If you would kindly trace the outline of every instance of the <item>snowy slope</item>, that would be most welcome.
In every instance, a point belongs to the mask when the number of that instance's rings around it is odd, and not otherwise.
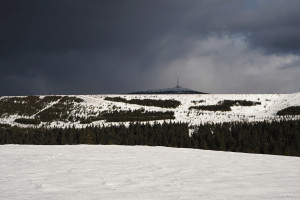
[[[300,199],[300,157],[293,157],[209,151],[192,149],[168,148],[164,147],[124,146],[81,145],[71,146],[60,146],[2,145],[0,149],[0,199],[20,200],[27,199],[35,200],[46,199],[79,199],[99,199],[114,200],[118,199],[127,200],[141,199],[145,200],[150,199],[172,200],[177,199],[252,199]]]
[[[69,115],[84,117],[91,116],[104,111],[112,112],[113,111],[120,111],[137,110],[142,108],[148,111],[173,111],[176,119],[171,121],[179,122],[183,122],[187,123],[191,126],[198,125],[202,123],[210,123],[240,121],[249,121],[278,120],[284,118],[276,115],[278,111],[290,106],[300,106],[300,93],[296,93],[292,94],[200,94],[178,95],[163,94],[159,95],[77,95],[76,97],[83,99],[85,101],[78,103],[77,102]],[[121,97],[128,100],[133,99],[145,99],[176,100],[181,102],[181,105],[176,108],[165,108],[150,106],[142,106],[120,102],[116,102],[105,100],[105,97]],[[211,111],[189,110],[189,107],[203,105],[215,105],[224,100],[245,100],[258,102],[262,105],[248,106],[232,106],[230,111],[223,112],[219,111],[215,112]],[[94,125],[102,125],[109,126],[113,124],[117,125],[120,123],[108,123],[104,120],[98,120],[100,121],[95,121],[90,124],[80,124],[80,122],[70,122],[56,121],[49,124],[43,123],[37,126],[60,127],[74,126],[78,128],[93,124]],[[15,119],[24,116],[14,115],[5,115],[0,118],[0,123],[21,126],[33,126],[31,125],[25,125],[14,122]],[[285,116],[285,118],[294,119],[299,119],[300,116]],[[55,102],[46,106],[53,106],[53,105],[58,102]],[[164,121],[158,121],[159,124]],[[8,97],[0,97],[4,99]],[[35,116],[31,116],[32,119]]]

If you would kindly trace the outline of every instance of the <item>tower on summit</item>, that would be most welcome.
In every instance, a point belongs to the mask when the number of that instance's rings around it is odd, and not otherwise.
[[[177,75],[177,84],[176,88],[180,88],[179,83],[179,77]]]
[[[176,87],[163,89],[153,90],[140,91],[136,92],[128,93],[131,94],[208,94],[202,92],[196,91],[186,88],[182,88],[179,84],[179,76],[177,76],[177,83]]]

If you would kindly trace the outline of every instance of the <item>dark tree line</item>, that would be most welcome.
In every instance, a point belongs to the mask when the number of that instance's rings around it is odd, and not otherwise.
[[[245,100],[225,100],[223,101],[219,101],[218,104],[227,105],[231,107],[232,106],[250,106],[261,105],[261,102],[257,102]]]
[[[193,106],[189,107],[189,110],[196,109],[194,110],[199,110],[214,111],[223,111],[221,112],[227,111],[231,111],[231,110],[230,106],[221,104],[222,105],[207,105]]]
[[[0,144],[26,144],[49,145],[76,144],[107,144],[130,145],[148,145],[176,147],[191,147],[191,141],[188,132],[188,124],[174,123],[152,124],[154,125],[146,124],[132,123],[127,127],[123,125],[107,127],[95,127],[91,126],[86,128],[78,129],[74,128],[55,128],[51,129],[45,128],[30,128],[4,127],[0,128]]]
[[[277,115],[300,115],[300,106],[290,106],[292,107],[288,107],[284,109],[277,112]]]
[[[131,111],[131,110],[127,111],[123,111],[103,112],[101,113],[97,116],[92,116],[85,118],[81,119],[80,122],[82,124],[88,124],[94,121],[103,120],[107,122],[130,122],[147,121],[164,120],[171,119],[175,119],[174,112],[172,111],[160,112],[162,111],[146,111],[142,109],[138,109],[140,110],[135,110]]]
[[[227,111],[231,111],[231,107],[234,106],[250,106],[261,105],[261,102],[257,102],[244,100],[226,100],[222,101],[219,101],[218,104],[214,105],[207,105],[193,106],[189,107],[189,110],[194,109],[198,110],[215,111],[223,111],[221,112]],[[194,103],[195,103],[195,101],[191,101]]]
[[[187,124],[181,123],[146,124],[132,123],[127,127],[123,125],[108,127],[95,127],[91,126],[83,129],[77,129],[73,127],[65,128],[26,128],[10,127],[4,124],[0,124],[0,144],[27,144],[50,145],[73,144],[107,144],[130,145],[145,145],[156,146],[179,147],[239,152],[269,154],[296,156],[300,156],[300,120],[295,121],[263,122],[244,123],[246,122],[215,124],[207,124],[198,126],[196,130],[190,138]]]
[[[234,123],[212,124],[200,125],[198,131],[192,135],[192,146],[195,148],[226,151],[268,154],[285,155],[296,156],[300,156],[300,120],[295,121],[289,120],[291,121],[269,122],[258,122],[248,123],[242,122]]]
[[[22,124],[28,124],[37,125],[41,123],[42,122],[38,119],[24,118],[18,118],[14,120],[16,122]]]
[[[124,98],[118,97],[106,97],[105,100],[117,102],[121,102],[131,104],[133,104],[145,106],[152,106],[166,108],[174,108],[178,107],[181,103],[180,101],[174,100],[168,100],[150,99],[132,99],[128,100]]]

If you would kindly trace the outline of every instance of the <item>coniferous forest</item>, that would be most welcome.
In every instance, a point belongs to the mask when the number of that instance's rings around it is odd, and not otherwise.
[[[81,144],[97,144],[138,145],[161,146],[173,147],[194,148],[202,149],[251,153],[272,154],[294,156],[300,156],[300,120],[294,121],[266,122],[258,122],[248,123],[244,122],[213,124],[205,124],[196,127],[194,132],[190,137],[187,124],[181,123],[146,124],[132,123],[127,127],[125,125],[106,127],[97,127],[91,126],[81,129],[77,129],[73,127],[65,128],[27,128],[11,127],[4,124],[0,124],[0,144],[25,144],[48,145]]]

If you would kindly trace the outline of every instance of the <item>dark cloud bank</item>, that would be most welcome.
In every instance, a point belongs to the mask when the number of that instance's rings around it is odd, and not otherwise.
[[[195,0],[191,1],[185,0],[130,0],[124,1],[68,0],[27,0],[2,0],[0,4],[0,95],[59,94],[82,94],[123,93],[148,89],[171,87],[176,85],[176,76],[180,76],[182,86],[205,92],[218,93],[287,93],[300,91],[300,21],[300,0],[260,0],[254,1],[232,0]]]

